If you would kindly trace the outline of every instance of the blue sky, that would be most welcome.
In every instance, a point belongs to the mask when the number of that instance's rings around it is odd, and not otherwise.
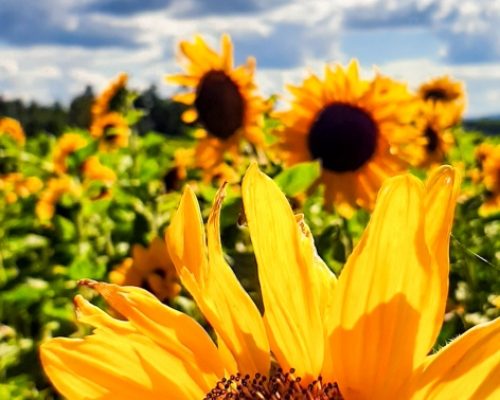
[[[374,66],[383,73],[407,81],[414,88],[423,81],[437,75],[450,74],[465,82],[469,95],[468,115],[473,117],[500,113],[500,0],[294,0],[0,0],[0,97],[34,99],[47,103],[55,100],[66,102],[90,83],[99,91],[121,70],[130,73],[132,87],[144,88],[153,83],[167,96],[175,89],[162,82],[165,74],[180,71],[176,61],[176,43],[197,33],[203,34],[214,45],[223,31],[232,35],[235,45],[236,61],[241,62],[249,55],[255,55],[258,63],[258,84],[264,94],[281,93],[284,83],[299,83],[309,71],[320,73],[325,62],[347,62],[352,58],[359,58],[364,75],[370,76]]]

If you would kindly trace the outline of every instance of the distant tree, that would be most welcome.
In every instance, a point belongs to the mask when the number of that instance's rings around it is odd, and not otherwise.
[[[180,116],[185,109],[183,105],[172,101],[169,99],[163,99],[158,96],[156,85],[151,85],[148,89],[138,96],[134,103],[134,107],[144,110],[146,114],[144,118],[138,123],[138,129],[140,134],[146,133],[151,130],[169,135],[180,135],[184,133],[185,127],[181,121]]]
[[[31,136],[40,132],[49,132],[58,135],[62,133],[68,123],[67,111],[57,102],[52,105],[47,106],[41,105],[34,101],[26,105],[20,100],[13,100],[7,101],[0,98],[0,117],[5,116],[14,118],[20,121],[27,136]]]
[[[31,136],[41,132],[48,132],[58,136],[62,134],[68,127],[79,127],[85,129],[90,128],[91,108],[94,97],[92,86],[87,86],[82,93],[71,100],[68,108],[57,102],[51,105],[41,105],[34,101],[28,104],[20,100],[5,100],[0,95],[0,117],[7,116],[19,120],[25,131],[27,136]],[[158,95],[156,86],[152,85],[146,90],[138,95],[134,103],[135,107],[141,109],[145,112],[145,116],[137,125],[140,134],[144,134],[150,131],[154,131],[173,136],[182,135],[186,128],[180,117],[186,106],[166,98],[162,98]]]
[[[83,93],[75,97],[71,102],[69,108],[69,125],[76,126],[82,128],[87,128],[90,126],[91,118],[91,109],[92,103],[94,99],[94,95],[93,90],[91,86],[87,86],[83,92]]]

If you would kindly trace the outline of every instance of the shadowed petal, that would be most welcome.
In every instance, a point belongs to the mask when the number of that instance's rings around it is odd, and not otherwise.
[[[426,340],[421,340],[416,344],[422,346],[415,351],[421,354],[427,353],[435,342],[439,333],[443,321],[448,293],[449,273],[449,243],[456,202],[460,186],[460,178],[457,171],[449,166],[442,166],[432,172],[426,184],[425,207],[425,230],[426,240],[430,253],[435,257],[436,265],[432,270],[432,276],[428,277],[434,281],[433,287],[436,288],[429,300],[423,307],[429,319],[429,334]]]
[[[341,274],[335,294],[331,340],[333,363],[332,375],[328,378],[338,380],[343,395],[358,398],[392,398],[396,390],[408,379],[414,368],[422,362],[430,348],[437,326],[436,307],[428,307],[434,301],[439,301],[441,282],[433,278],[437,265],[436,259],[430,255],[426,233],[426,197],[423,185],[415,178],[407,175],[389,179],[380,191],[375,210],[368,226]],[[449,206],[454,200],[449,194],[453,189],[453,182],[436,188],[439,198],[449,198],[447,203],[436,204],[433,214],[442,214],[441,209]],[[441,218],[437,223],[451,224],[446,218]],[[438,247],[433,244],[431,250]]]
[[[444,400],[451,399],[500,399],[500,317],[491,322],[471,329],[435,354],[430,357],[422,373],[417,374],[414,378],[410,390],[412,400],[425,399],[440,399]]]

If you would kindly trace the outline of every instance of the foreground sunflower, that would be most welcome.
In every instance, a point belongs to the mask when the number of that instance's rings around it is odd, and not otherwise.
[[[238,159],[240,141],[244,138],[256,146],[262,146],[264,141],[262,130],[262,113],[265,108],[262,98],[257,95],[254,80],[255,60],[250,57],[245,65],[234,67],[233,62],[233,48],[229,35],[223,35],[221,39],[221,51],[220,55],[210,48],[200,36],[196,36],[193,43],[186,41],[182,41],[179,46],[184,60],[188,61],[185,67],[185,74],[167,76],[167,82],[191,88],[191,92],[175,95],[173,99],[190,107],[181,117],[187,123],[199,121],[204,129],[200,133],[200,140],[196,148],[195,157],[196,166],[203,169],[209,174],[215,168],[224,162],[225,153],[232,155],[233,159]]]
[[[219,193],[209,218],[205,237],[200,210],[192,190],[186,188],[179,208],[166,235],[169,250],[182,282],[192,295],[215,332],[217,346],[201,326],[190,317],[162,304],[151,294],[141,289],[88,281],[81,283],[98,291],[126,320],[115,319],[79,296],[75,300],[79,320],[95,327],[93,334],[83,339],[55,338],[41,345],[41,359],[45,371],[58,390],[69,399],[284,399],[483,399],[500,395],[498,380],[500,372],[500,319],[472,329],[433,355],[428,354],[440,331],[448,290],[448,248],[458,184],[454,171],[449,167],[439,168],[425,187],[414,176],[399,176],[386,182],[380,192],[372,218],[358,245],[349,259],[338,281],[316,253],[310,232],[302,219],[294,215],[285,197],[272,180],[260,173],[255,165],[248,170],[243,183],[243,202],[256,258],[265,312],[263,316],[239,283],[223,255],[219,233],[219,216],[223,194]]]
[[[325,76],[323,80],[314,75],[309,76],[300,86],[288,86],[294,97],[289,111],[277,113],[284,126],[277,133],[279,140],[277,147],[279,156],[289,165],[316,159],[320,160],[322,168],[321,180],[325,185],[325,201],[327,205],[335,204],[339,212],[347,216],[358,206],[369,209],[373,208],[377,192],[384,180],[406,168],[408,164],[401,158],[399,148],[416,140],[418,133],[410,123],[414,117],[416,109],[414,98],[403,84],[379,75],[371,81],[362,80],[359,76],[357,61],[352,61],[346,69],[339,66],[325,68]]]
[[[172,299],[179,294],[181,288],[178,282],[177,273],[169,255],[167,248],[164,241],[157,236],[147,248],[137,244],[132,247],[132,258],[128,258],[110,273],[110,281],[119,285],[126,285],[142,287],[154,294],[161,301],[166,301]]]
[[[452,125],[459,123],[462,117],[466,105],[465,92],[462,82],[453,80],[450,76],[442,76],[440,77],[434,78],[424,83],[419,87],[418,92],[419,97],[424,101],[430,103],[441,104],[443,107],[441,111],[446,113],[448,118],[452,120]]]

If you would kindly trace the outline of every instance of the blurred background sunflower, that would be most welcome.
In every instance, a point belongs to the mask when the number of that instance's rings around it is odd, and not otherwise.
[[[249,57],[245,64],[235,67],[233,59],[233,47],[230,37],[224,34],[221,38],[221,53],[217,54],[214,50],[210,48],[201,36],[196,36],[193,42],[185,41],[180,42],[179,47],[185,70],[184,74],[166,76],[168,82],[190,88],[189,92],[175,95],[173,99],[190,107],[182,115],[182,120],[187,123],[199,122],[204,129],[198,131],[199,141],[195,151],[195,164],[210,175],[219,170],[228,152],[233,162],[237,162],[240,151],[241,140],[243,139],[256,146],[264,146],[264,137],[262,131],[262,113],[265,108],[263,100],[256,92],[256,85],[254,81],[255,59]]]
[[[465,110],[466,100],[465,89],[462,82],[455,80],[449,76],[439,76],[421,84],[418,90],[419,97],[425,102],[433,104],[439,104],[441,107],[440,112],[449,114],[445,117],[450,121],[450,125],[455,125],[460,121]]]

